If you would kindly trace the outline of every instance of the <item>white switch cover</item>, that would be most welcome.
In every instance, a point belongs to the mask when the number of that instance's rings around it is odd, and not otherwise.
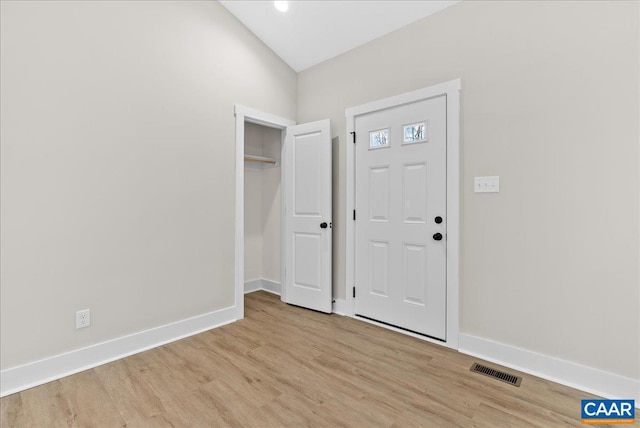
[[[495,193],[499,192],[499,176],[486,176],[484,177],[474,177],[474,193]]]

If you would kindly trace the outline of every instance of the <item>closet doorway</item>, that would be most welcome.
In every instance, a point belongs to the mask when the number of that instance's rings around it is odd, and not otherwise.
[[[276,294],[281,295],[281,220],[281,168],[282,130],[245,121],[244,136],[244,284],[244,292],[246,293],[262,289]]]
[[[244,293],[262,289],[280,295],[284,302],[324,312],[332,312],[331,259],[332,234],[331,203],[331,152],[330,125],[328,120],[298,125],[293,121],[236,105],[236,140],[235,273],[236,319],[244,318]]]

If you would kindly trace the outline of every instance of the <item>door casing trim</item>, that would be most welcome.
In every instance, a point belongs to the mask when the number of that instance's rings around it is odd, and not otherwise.
[[[244,319],[244,136],[244,124],[248,122],[282,130],[281,146],[284,142],[284,135],[288,126],[296,125],[295,121],[236,104],[234,108],[235,122],[235,236],[234,259],[234,279],[235,283],[234,296],[236,319]],[[285,284],[285,273],[282,267],[286,249],[283,239],[284,230],[281,216],[281,283]],[[281,192],[285,191],[286,183],[281,179]],[[281,213],[284,213],[284,198],[281,198]],[[284,171],[285,165],[281,165],[281,178]],[[283,289],[281,297],[285,298]]]
[[[447,241],[446,292],[447,299],[446,308],[446,340],[443,342],[418,335],[410,335],[454,349],[458,349],[459,339],[460,220],[460,103],[461,79],[455,79],[443,83],[345,109],[347,129],[346,140],[346,211],[345,215],[346,237],[346,315],[389,328],[383,324],[377,323],[355,316],[355,300],[351,291],[355,284],[355,222],[352,217],[355,206],[355,147],[352,134],[355,130],[355,121],[358,116],[444,95],[446,96],[447,122],[446,160],[447,174],[446,192],[447,198],[447,222],[446,237]]]

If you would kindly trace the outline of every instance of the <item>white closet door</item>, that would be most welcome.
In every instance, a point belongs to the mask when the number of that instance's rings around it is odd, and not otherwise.
[[[331,140],[329,119],[316,122],[288,127],[286,132],[284,154],[285,176],[285,243],[286,247],[285,274],[285,302],[315,310],[330,313],[332,309],[332,249]]]

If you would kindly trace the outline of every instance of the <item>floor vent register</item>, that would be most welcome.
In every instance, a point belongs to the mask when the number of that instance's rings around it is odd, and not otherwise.
[[[483,365],[474,362],[470,370],[473,372],[479,373],[489,377],[491,377],[514,386],[519,387],[523,378],[505,372],[499,371]]]

